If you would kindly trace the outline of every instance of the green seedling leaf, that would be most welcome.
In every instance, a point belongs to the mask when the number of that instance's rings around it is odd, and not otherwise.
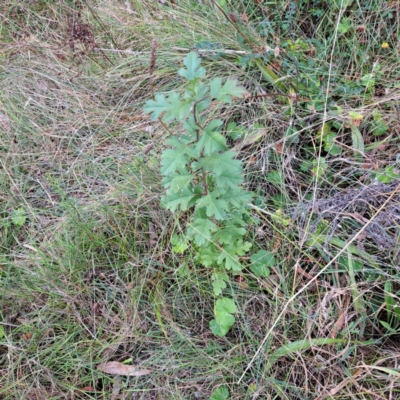
[[[368,89],[373,87],[375,85],[375,81],[374,74],[370,73],[369,73],[365,75],[361,78],[361,85],[362,85]]]
[[[351,26],[351,20],[348,18],[343,18],[339,24],[338,27],[338,31],[343,34],[347,33],[350,30]]]
[[[392,327],[391,326],[390,324],[384,321],[381,320],[379,321],[382,326],[389,332],[392,334],[397,334],[398,332],[397,330]]]
[[[257,277],[268,277],[270,273],[269,267],[274,266],[276,261],[272,253],[268,252],[264,250],[261,250],[254,254],[250,257],[251,262],[250,269]]]
[[[227,282],[229,282],[229,278],[225,271],[217,271],[212,274],[212,281],[213,290],[215,295],[218,296],[223,292],[221,291],[227,287]]]
[[[233,300],[226,298],[222,298],[217,301],[214,307],[214,311],[215,319],[210,322],[210,327],[213,333],[218,336],[225,336],[231,326],[234,324],[235,320],[234,316],[231,314],[235,314],[237,310]]]
[[[282,357],[287,356],[300,351],[304,351],[314,346],[320,346],[333,344],[337,343],[342,344],[346,343],[345,339],[323,338],[314,338],[312,339],[306,339],[300,340],[284,345],[279,348],[271,355],[266,359],[268,360],[267,365],[265,369],[265,373],[267,373],[278,359]]]
[[[206,70],[202,67],[200,67],[201,61],[197,53],[195,52],[190,52],[186,57],[183,62],[187,69],[183,68],[179,69],[178,74],[183,77],[190,81],[194,81],[204,77],[206,72]]]
[[[11,214],[11,220],[14,225],[21,226],[25,224],[26,220],[26,213],[24,209],[23,208],[19,208],[17,209],[12,211]]]
[[[210,400],[227,400],[229,396],[229,392],[227,387],[225,386],[221,386],[214,390],[210,398]]]
[[[279,171],[270,171],[267,175],[267,179],[269,182],[279,186],[283,184],[284,183],[284,179],[282,173]]]
[[[228,133],[230,138],[233,140],[243,139],[246,134],[246,131],[244,127],[238,127],[236,123],[234,122],[230,122],[227,126],[227,133]]]
[[[173,235],[171,239],[170,238],[170,242],[173,246],[173,250],[175,253],[182,254],[187,250],[188,246],[188,241],[186,237],[182,235]]]

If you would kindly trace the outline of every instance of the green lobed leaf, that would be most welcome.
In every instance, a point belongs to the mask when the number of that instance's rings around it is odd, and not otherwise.
[[[214,312],[216,319],[217,323],[221,326],[228,326],[228,327],[232,326],[234,322],[234,317],[231,315],[236,313],[237,309],[235,304],[233,300],[225,297],[217,300],[214,308]]]
[[[221,220],[225,219],[227,210],[229,212],[229,205],[227,201],[219,198],[220,192],[216,190],[211,192],[205,196],[201,197],[197,202],[196,206],[199,208],[205,207],[207,216],[210,217],[214,216],[217,220]]]
[[[222,298],[217,300],[214,309],[214,313],[215,319],[210,322],[210,328],[214,334],[221,337],[226,335],[230,327],[235,323],[235,317],[231,314],[235,314],[237,310],[233,300],[226,298]]]
[[[190,188],[191,186],[190,184],[194,177],[192,174],[187,173],[185,174],[176,174],[165,177],[162,181],[162,183],[163,187],[167,188],[171,191],[176,192],[180,191],[186,188]]]
[[[214,245],[211,244],[206,247],[204,249],[204,247],[199,249],[198,257],[198,261],[203,265],[206,267],[210,267],[216,264],[219,254],[219,252]]]
[[[238,175],[236,176],[241,176],[242,170],[241,161],[235,159],[236,153],[232,151],[227,151],[219,155],[217,152],[215,152],[207,156],[203,157],[193,164],[193,169],[204,168],[207,172],[211,172],[219,176],[223,174],[227,171],[232,171],[230,172]]]
[[[223,265],[225,269],[230,271],[239,272],[242,270],[242,265],[240,264],[238,256],[232,252],[227,249],[223,248],[217,260],[217,261],[219,265]]]
[[[217,131],[222,124],[222,120],[217,119],[210,122],[202,133],[196,147],[199,153],[203,151],[205,156],[210,155],[214,152],[224,151],[227,149],[226,144],[226,140],[221,133]]]
[[[246,234],[246,229],[242,227],[239,227],[235,225],[231,224],[219,229],[218,230],[213,236],[213,241],[218,241],[223,244],[227,244],[231,243],[236,239],[238,239],[242,237]]]
[[[251,261],[250,270],[258,277],[268,277],[270,273],[269,267],[275,266],[275,259],[272,253],[268,252],[264,250],[261,250],[256,253],[252,255],[250,259]]]
[[[170,240],[170,243],[174,246],[173,249],[174,252],[180,254],[182,254],[187,250],[188,246],[188,241],[186,237],[182,235],[173,235]]]
[[[19,208],[17,209],[12,211],[11,214],[11,220],[14,225],[21,226],[26,222],[26,214],[25,209],[21,208]]]
[[[174,148],[168,149],[163,152],[161,158],[161,171],[162,175],[167,176],[171,175],[177,171],[183,172],[187,172],[186,168],[186,164],[188,161],[188,157],[192,157],[198,155],[194,147],[181,142],[179,138],[175,137],[171,137],[165,141],[170,146]]]
[[[197,53],[195,52],[190,52],[185,58],[183,62],[187,69],[183,68],[179,69],[178,74],[183,77],[191,81],[199,79],[205,77],[206,70],[202,67],[200,67],[201,61]]]
[[[220,196],[221,199],[225,200],[231,205],[236,208],[240,210],[248,203],[251,202],[252,198],[254,195],[254,193],[246,191],[239,187],[235,189],[230,189]]]
[[[211,236],[212,232],[215,232],[218,228],[212,221],[208,219],[199,218],[195,219],[191,226],[188,228],[187,232],[189,236],[193,237],[194,242],[199,246],[203,246],[207,244],[211,241]]]
[[[177,93],[173,93],[170,97],[178,97],[175,99],[168,99],[170,102],[166,111],[162,119],[165,122],[170,122],[176,120],[181,121],[187,117],[190,113],[192,105],[190,101],[184,101],[180,100]]]
[[[211,278],[213,282],[212,281],[213,290],[215,295],[218,296],[223,292],[221,291],[227,287],[227,282],[229,282],[229,278],[225,271],[214,271]]]
[[[241,86],[237,85],[237,80],[228,79],[222,87],[222,82],[221,78],[214,78],[210,83],[210,93],[212,97],[224,103],[228,103],[232,101],[232,96],[239,98],[242,98],[247,92],[245,88]]]
[[[186,188],[179,192],[173,192],[166,194],[168,195],[163,196],[161,200],[162,206],[174,212],[176,211],[179,206],[182,211],[188,210],[188,204],[193,197],[195,196],[191,190]]]
[[[155,100],[149,100],[145,103],[144,108],[143,107],[145,113],[150,115],[152,120],[157,120],[161,114],[167,111],[169,104],[164,94],[156,93],[155,98]]]
[[[221,386],[214,390],[210,398],[210,400],[227,400],[229,396],[229,392],[227,387],[225,386]]]

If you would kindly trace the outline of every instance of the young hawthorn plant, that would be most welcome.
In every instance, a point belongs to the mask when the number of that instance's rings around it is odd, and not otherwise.
[[[218,298],[214,307],[215,319],[210,322],[210,328],[215,335],[223,337],[235,322],[236,307],[233,299],[221,296],[229,281],[229,273],[236,273],[242,270],[240,259],[251,249],[251,243],[244,241],[246,230],[246,205],[251,201],[253,193],[244,190],[241,186],[243,182],[242,164],[236,157],[236,153],[228,149],[225,137],[221,133],[223,121],[219,119],[209,119],[206,112],[212,101],[228,104],[232,102],[232,97],[241,98],[247,93],[245,89],[237,84],[236,80],[228,79],[223,83],[221,78],[215,78],[209,81],[205,80],[206,70],[200,66],[201,61],[196,52],[190,52],[183,62],[184,68],[179,69],[178,74],[187,81],[187,87],[183,94],[171,91],[168,95],[157,93],[154,100],[147,101],[143,109],[154,120],[161,118],[164,124],[176,121],[185,127],[185,134],[168,137],[165,143],[170,147],[162,153],[161,162],[162,184],[166,191],[161,201],[163,206],[173,212],[192,210],[192,216],[184,235],[174,235],[171,240],[174,251],[182,253],[187,249],[189,243],[197,249],[197,261],[204,266],[212,268],[212,280],[213,292]]]

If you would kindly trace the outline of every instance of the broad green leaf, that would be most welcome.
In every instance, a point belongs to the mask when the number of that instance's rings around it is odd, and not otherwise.
[[[228,298],[224,298],[218,299],[214,307],[214,312],[218,325],[228,327],[232,326],[235,320],[235,318],[231,315],[236,313],[237,309],[235,304],[233,300]]]
[[[272,253],[268,252],[264,250],[261,250],[254,254],[250,257],[251,262],[250,269],[257,277],[268,277],[270,273],[269,267],[275,266],[275,259]]]
[[[170,243],[174,246],[173,249],[173,250],[175,253],[182,254],[187,250],[188,246],[188,242],[186,237],[182,235],[173,235],[171,239],[170,238]]]
[[[155,100],[149,100],[145,103],[144,108],[144,112],[150,115],[152,120],[157,120],[161,114],[167,111],[169,104],[164,94],[160,94],[158,92],[155,96]]]
[[[194,221],[187,231],[188,235],[194,238],[194,242],[199,246],[203,246],[211,241],[211,236],[212,232],[215,232],[218,228],[211,220],[199,218]]]
[[[236,308],[232,300],[227,298],[222,298],[217,301],[214,307],[214,311],[215,319],[210,322],[210,328],[214,334],[221,337],[226,335],[230,327],[234,324],[235,320],[234,316],[231,314],[236,313]]]
[[[225,219],[227,210],[229,212],[229,206],[226,200],[218,198],[220,192],[216,191],[212,191],[207,195],[200,198],[197,202],[197,208],[205,207],[206,209],[207,216],[210,217],[214,216],[217,220],[221,220]]]
[[[227,400],[229,396],[229,392],[226,386],[221,386],[214,390],[210,398],[210,400]]]
[[[212,275],[212,281],[213,290],[215,295],[218,296],[223,292],[221,291],[227,287],[227,282],[229,282],[229,278],[225,271],[215,271]]]
[[[226,84],[222,87],[221,91],[226,94],[228,94],[235,97],[240,98],[244,97],[247,93],[247,90],[243,87],[237,84],[237,80],[227,79]]]
[[[26,213],[24,209],[23,208],[19,208],[17,209],[12,211],[11,214],[11,220],[14,225],[23,226],[26,221]]]
[[[195,52],[190,52],[185,58],[183,62],[187,69],[183,68],[179,69],[178,74],[183,77],[191,81],[199,79],[205,77],[206,70],[202,67],[200,67],[201,61],[197,53]]]
[[[230,326],[223,326],[219,325],[215,319],[214,319],[210,321],[210,328],[213,334],[219,337],[224,337],[228,332],[230,328]],[[234,317],[231,318],[233,318],[233,322],[232,325],[233,325],[235,321]]]
[[[175,212],[179,206],[182,211],[187,210],[189,202],[195,195],[187,188],[179,192],[172,192],[162,197],[162,205],[173,212]]]

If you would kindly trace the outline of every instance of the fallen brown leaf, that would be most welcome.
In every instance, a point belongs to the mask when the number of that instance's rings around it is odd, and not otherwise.
[[[115,361],[111,361],[113,362],[102,363],[97,366],[97,370],[106,373],[115,375],[132,376],[141,376],[146,375],[151,373],[152,371],[147,369],[139,370],[133,365],[126,365]]]
[[[84,387],[78,390],[81,390],[79,391],[90,392],[94,392],[97,390],[94,387],[90,386],[86,386]]]
[[[32,333],[30,332],[26,332],[26,333],[22,335],[22,337],[25,341],[29,341],[32,337]]]

